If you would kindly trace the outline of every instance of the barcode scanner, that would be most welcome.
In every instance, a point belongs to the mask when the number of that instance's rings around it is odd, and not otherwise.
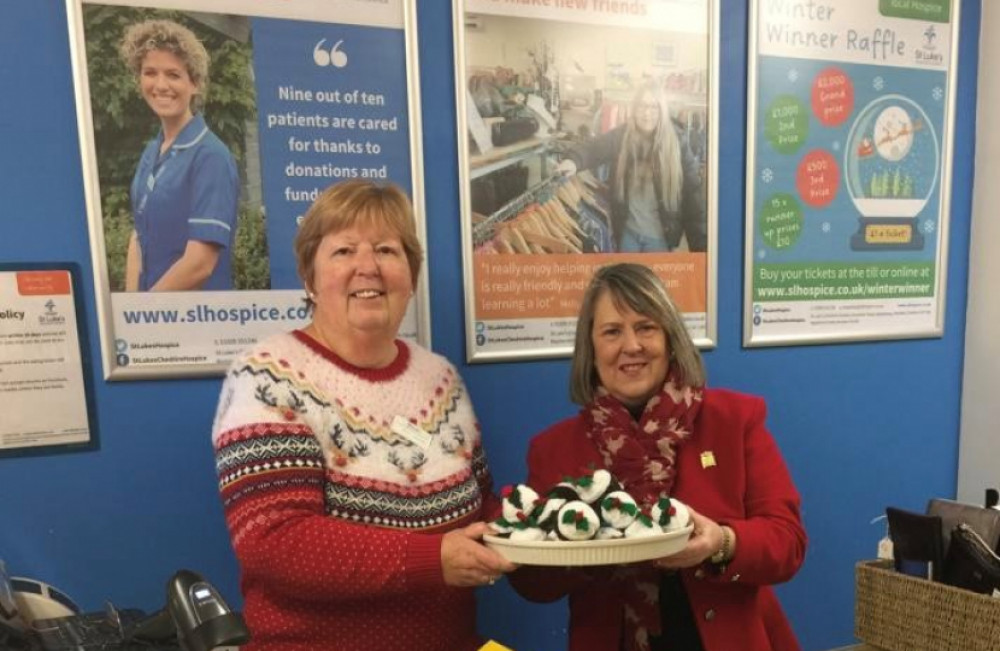
[[[183,651],[210,651],[218,646],[236,646],[249,642],[249,633],[241,617],[232,611],[215,588],[194,571],[180,570],[167,582],[167,602],[165,608],[136,627],[130,637],[138,641],[157,642],[175,637]]]

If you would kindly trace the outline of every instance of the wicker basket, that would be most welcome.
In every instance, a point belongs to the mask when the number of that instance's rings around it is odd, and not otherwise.
[[[855,636],[868,644],[890,651],[1000,651],[1000,599],[987,596],[895,572],[890,561],[867,561],[856,565]]]

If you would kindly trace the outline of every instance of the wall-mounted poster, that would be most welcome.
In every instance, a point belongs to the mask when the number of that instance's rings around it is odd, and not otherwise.
[[[0,400],[4,406],[3,418],[0,422],[0,456],[42,451],[92,449],[96,447],[97,425],[90,380],[90,361],[85,326],[78,318],[82,315],[78,267],[72,264],[0,264]]]
[[[941,336],[943,328],[958,16],[958,3],[947,0],[858,0],[822,2],[789,0],[753,2],[749,91],[745,274],[744,344],[748,346],[785,345],[837,341]]]
[[[683,315],[695,342],[704,347],[715,344],[717,76],[717,4],[709,0],[654,0],[515,3],[490,0],[454,2],[455,38],[467,353],[470,362],[567,356],[572,352],[581,297],[595,269],[610,263],[628,261],[646,264],[662,278]]]
[[[81,144],[105,375],[111,379],[219,374],[239,351],[263,337],[305,325],[309,316],[291,245],[299,223],[312,201],[328,186],[351,178],[394,183],[411,195],[422,240],[425,229],[414,0],[314,0],[241,2],[236,0],[67,0]],[[430,344],[426,274],[400,330],[403,337]]]

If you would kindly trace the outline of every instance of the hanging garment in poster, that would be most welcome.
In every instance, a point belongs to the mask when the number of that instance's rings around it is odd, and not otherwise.
[[[745,343],[752,346],[847,340],[902,338],[941,335],[943,325],[950,174],[957,4],[942,0],[854,0],[847,2],[788,2],[754,2],[747,191]]]

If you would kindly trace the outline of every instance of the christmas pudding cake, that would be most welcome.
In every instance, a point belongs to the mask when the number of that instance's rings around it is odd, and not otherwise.
[[[690,513],[686,505],[668,496],[662,496],[652,505],[640,505],[607,470],[599,469],[583,476],[565,479],[543,495],[523,484],[506,487],[502,492],[502,516],[489,524],[495,535],[488,535],[485,541],[514,562],[549,565],[591,565],[629,562],[666,556],[683,548],[691,531]]]

